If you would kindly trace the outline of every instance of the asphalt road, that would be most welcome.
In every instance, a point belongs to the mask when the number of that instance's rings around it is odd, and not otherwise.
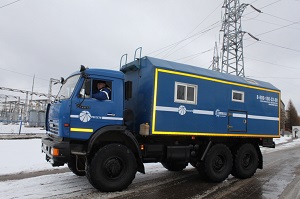
[[[25,174],[21,174],[17,177],[13,176],[0,180],[0,190],[1,198],[121,198],[141,198],[145,199],[162,198],[166,199],[170,198],[174,199],[178,198],[211,198],[216,199],[220,198],[224,199],[228,198],[243,199],[251,198],[252,199],[273,199],[277,198],[284,199],[295,199],[300,198],[300,146],[264,154],[264,169],[258,171],[252,178],[243,180],[237,179],[231,176],[222,183],[208,183],[199,176],[197,170],[190,166],[182,172],[170,172],[164,169],[159,165],[146,174],[138,174],[130,187],[122,192],[106,193],[102,193],[97,191],[90,185],[85,177],[78,177],[69,172],[65,169],[56,174],[44,172],[39,174],[37,173],[31,175]]]

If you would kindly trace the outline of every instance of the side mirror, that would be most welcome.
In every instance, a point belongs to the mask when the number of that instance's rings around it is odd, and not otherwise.
[[[86,70],[85,66],[83,65],[81,65],[80,70],[80,72],[82,72]]]
[[[65,80],[63,79],[65,78],[61,77],[60,83],[63,84]]]

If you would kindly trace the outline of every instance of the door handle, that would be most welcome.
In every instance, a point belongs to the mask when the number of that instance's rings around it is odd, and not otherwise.
[[[115,114],[111,113],[108,113],[107,116],[115,117]]]

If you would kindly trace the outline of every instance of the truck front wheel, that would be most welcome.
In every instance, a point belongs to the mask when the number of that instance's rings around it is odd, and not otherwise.
[[[101,191],[109,192],[116,191],[120,191],[128,187],[132,182],[135,176],[137,169],[137,165],[135,157],[131,150],[125,146],[121,144],[109,144],[98,150],[98,151],[88,163],[87,165],[86,174],[87,177],[92,186]]]
[[[204,168],[205,174],[210,181],[215,182],[221,182],[227,178],[230,173],[232,169],[233,164],[233,160],[231,152],[227,146],[223,144],[217,144],[213,146],[212,146],[208,152],[204,160]]]
[[[253,176],[257,169],[259,160],[257,151],[256,151],[255,147],[251,144],[247,143],[248,144],[243,144],[237,151],[235,155],[233,170],[232,174],[236,177],[242,179],[249,178]]]

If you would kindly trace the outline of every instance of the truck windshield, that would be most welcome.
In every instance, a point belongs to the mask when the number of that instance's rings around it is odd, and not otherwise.
[[[69,99],[72,94],[75,87],[77,83],[80,76],[81,75],[75,75],[70,77],[64,81],[58,94],[57,97],[58,100]]]

